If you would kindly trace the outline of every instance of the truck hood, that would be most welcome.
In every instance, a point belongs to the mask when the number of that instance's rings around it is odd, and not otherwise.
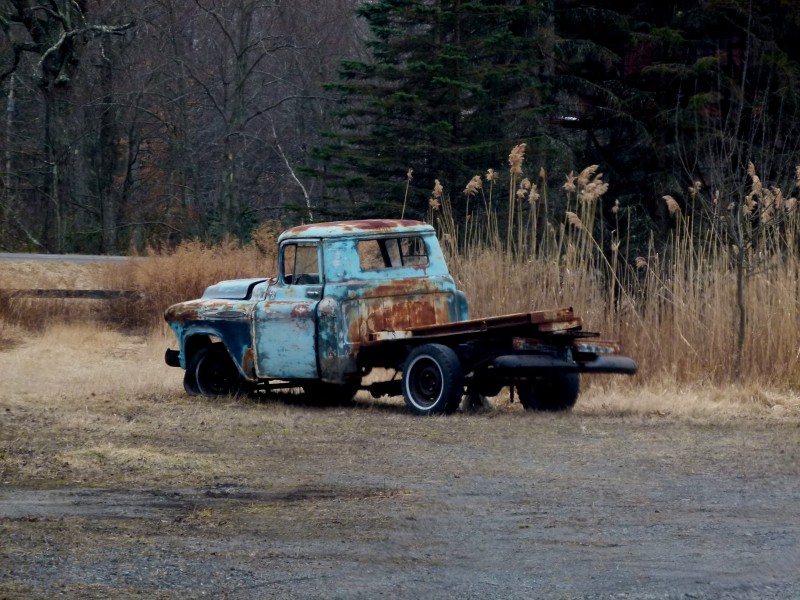
[[[265,278],[251,278],[248,279],[224,280],[208,287],[203,294],[201,299],[215,299],[244,300],[249,299],[255,286],[265,281]]]

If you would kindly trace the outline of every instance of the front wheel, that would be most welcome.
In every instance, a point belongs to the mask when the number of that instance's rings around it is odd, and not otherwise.
[[[520,383],[516,386],[522,406],[527,410],[555,412],[570,410],[575,404],[579,395],[580,383],[580,375],[576,373],[558,373]]]
[[[425,344],[411,351],[403,368],[402,389],[406,405],[413,414],[420,415],[448,414],[456,411],[464,391],[464,373],[458,357],[450,347],[439,344]]]
[[[222,344],[213,344],[198,350],[191,360],[187,368],[187,378],[194,377],[193,386],[200,394],[212,397],[236,395],[242,390],[243,381],[238,370]]]

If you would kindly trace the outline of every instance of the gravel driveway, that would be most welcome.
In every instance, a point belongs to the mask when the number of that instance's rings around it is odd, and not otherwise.
[[[622,598],[800,598],[800,424],[754,420],[710,424],[643,416],[531,415],[514,410],[431,419],[412,418],[399,406],[320,410],[294,405],[236,404],[221,408],[234,418],[277,410],[287,432],[255,427],[225,441],[153,433],[146,446],[225,459],[226,468],[188,469],[185,486],[173,475],[160,478],[144,469],[109,478],[92,477],[67,464],[57,475],[35,482],[7,476],[0,490],[0,598],[518,598],[589,599]],[[203,430],[200,412],[186,428]],[[165,404],[160,412],[186,408]]]

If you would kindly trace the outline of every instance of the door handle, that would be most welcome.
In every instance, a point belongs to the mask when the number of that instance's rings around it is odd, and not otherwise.
[[[321,294],[321,290],[317,289],[307,289],[306,292],[306,297],[315,299],[319,298]]]

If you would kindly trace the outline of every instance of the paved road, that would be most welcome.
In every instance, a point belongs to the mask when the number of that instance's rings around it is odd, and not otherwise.
[[[0,253],[0,261],[18,261],[51,262],[86,263],[109,262],[121,263],[131,259],[130,257],[124,256],[94,255],[62,254],[37,254],[15,253]]]

